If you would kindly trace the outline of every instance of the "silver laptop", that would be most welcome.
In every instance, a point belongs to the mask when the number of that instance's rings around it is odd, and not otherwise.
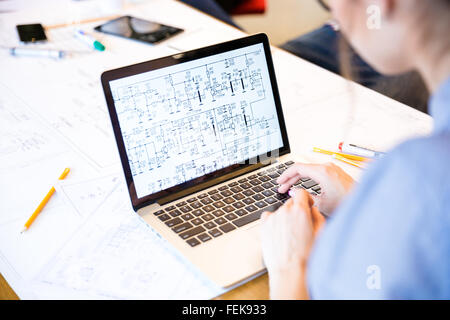
[[[218,285],[227,288],[264,270],[261,252],[258,226],[261,212],[274,211],[288,199],[287,195],[278,193],[276,180],[285,169],[294,163],[289,158],[290,150],[267,35],[259,34],[252,36],[105,72],[102,76],[102,83],[133,208],[153,228],[203,273]],[[309,182],[310,192],[317,184]]]

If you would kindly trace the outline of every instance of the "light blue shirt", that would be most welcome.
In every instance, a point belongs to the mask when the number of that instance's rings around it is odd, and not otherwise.
[[[349,198],[345,200],[328,221],[315,244],[309,261],[307,282],[310,294],[313,299],[450,299],[450,77],[430,100],[430,110],[435,122],[435,127],[431,136],[407,141],[373,164]]]

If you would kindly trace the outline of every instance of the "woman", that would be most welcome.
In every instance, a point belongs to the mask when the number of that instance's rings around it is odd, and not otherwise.
[[[435,120],[435,127],[431,136],[406,142],[372,165],[359,184],[353,188],[353,180],[338,167],[332,164],[320,165],[297,164],[288,169],[278,180],[280,192],[287,192],[299,178],[308,176],[322,185],[322,195],[314,200],[303,190],[294,191],[293,197],[275,213],[263,213],[261,224],[263,255],[269,275],[271,299],[450,299],[450,45],[450,0],[330,0],[330,7],[343,32],[357,51],[380,72],[391,75],[416,70],[422,75],[432,95],[429,104],[431,114]],[[375,3],[381,11],[381,29],[367,28],[367,8]],[[326,223],[319,211],[331,216]]]

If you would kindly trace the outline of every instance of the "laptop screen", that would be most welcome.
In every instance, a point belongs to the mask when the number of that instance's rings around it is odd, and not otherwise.
[[[109,84],[137,197],[142,198],[184,183],[213,172],[245,161],[283,147],[283,139],[263,43],[258,43],[244,47],[113,80]]]

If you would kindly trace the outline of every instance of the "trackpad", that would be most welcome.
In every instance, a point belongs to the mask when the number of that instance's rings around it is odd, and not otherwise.
[[[260,226],[258,225],[255,226],[246,230],[246,235],[250,242],[251,240],[251,245],[252,249],[254,262],[261,265],[263,260],[262,255],[261,243]]]

